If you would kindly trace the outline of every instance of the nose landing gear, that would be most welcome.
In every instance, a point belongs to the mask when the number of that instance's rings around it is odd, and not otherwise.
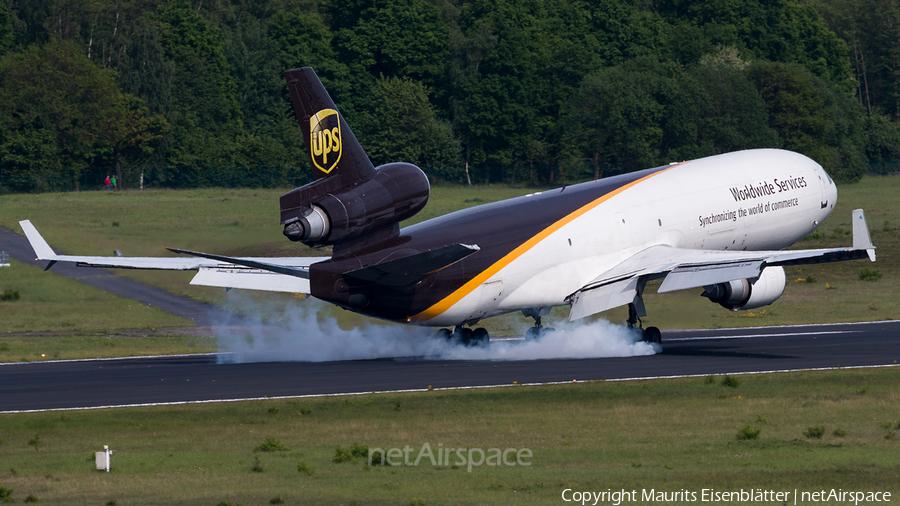
[[[541,322],[542,320],[542,316],[549,313],[549,309],[539,308],[534,308],[536,309],[522,311],[525,316],[534,318],[535,323],[533,327],[527,330],[525,336],[526,341],[536,340],[551,332],[555,332],[555,329],[551,327],[543,327]]]

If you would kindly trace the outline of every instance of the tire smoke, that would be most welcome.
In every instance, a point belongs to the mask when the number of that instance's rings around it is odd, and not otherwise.
[[[518,360],[620,357],[650,355],[660,351],[659,346],[640,341],[639,331],[602,320],[586,323],[554,322],[557,330],[537,340],[495,340],[485,347],[468,347],[436,336],[435,329],[383,323],[369,323],[347,330],[340,327],[336,319],[328,314],[332,306],[314,299],[289,304],[279,313],[263,322],[260,314],[271,313],[271,307],[263,307],[246,296],[229,292],[229,302],[239,304],[247,314],[236,326],[228,323],[214,327],[218,343],[220,363],[277,362],[315,362],[415,357],[427,359],[476,360]]]

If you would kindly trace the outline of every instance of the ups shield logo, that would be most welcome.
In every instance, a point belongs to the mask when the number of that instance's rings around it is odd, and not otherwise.
[[[340,119],[337,111],[332,109],[323,109],[310,118],[310,144],[312,161],[315,167],[327,174],[337,166],[341,156],[341,140]]]

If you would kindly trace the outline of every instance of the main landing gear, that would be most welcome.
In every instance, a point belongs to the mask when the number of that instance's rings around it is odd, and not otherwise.
[[[551,327],[543,327],[541,321],[543,316],[549,313],[550,308],[532,308],[534,309],[522,310],[522,312],[525,316],[534,318],[535,323],[533,327],[527,330],[525,336],[526,341],[536,340],[551,332],[555,332],[555,329]]]
[[[642,336],[641,341],[652,343],[661,344],[661,331],[656,327],[652,326],[645,329],[642,326],[639,316],[646,316],[643,306],[642,299],[636,297],[635,300],[638,304],[632,303],[628,303],[629,317],[626,323],[629,328],[640,328],[642,331]]]
[[[438,336],[447,339],[448,341],[461,344],[467,347],[484,347],[488,346],[490,341],[488,331],[484,328],[480,328],[473,329],[461,326],[455,326],[452,332],[448,329],[443,328],[438,330]]]

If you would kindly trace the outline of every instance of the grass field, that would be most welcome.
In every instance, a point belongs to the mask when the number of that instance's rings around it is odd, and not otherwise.
[[[734,376],[735,386],[725,386],[723,377],[574,384],[195,405],[0,415],[0,486],[12,489],[15,503],[31,495],[44,504],[76,504],[268,504],[278,497],[286,504],[348,505],[527,504],[563,503],[559,495],[566,488],[595,491],[655,489],[659,491],[764,489],[805,491],[836,488],[900,493],[900,410],[897,368]],[[425,457],[418,466],[368,467],[360,456],[353,462],[333,463],[337,446],[347,450],[355,443],[384,449],[412,447],[412,462],[426,442],[433,448],[530,449],[530,466],[464,466],[434,465]],[[94,471],[93,453],[107,444],[114,450],[111,474]],[[284,451],[253,451],[270,437],[285,447]],[[756,439],[738,440],[741,431],[747,435],[759,430]],[[301,462],[311,474],[298,471]]]
[[[12,297],[8,300],[0,300],[0,319],[3,332],[42,331],[66,331],[93,332],[119,328],[135,328],[148,329],[194,325],[191,321],[170,314],[154,307],[149,307],[78,282],[65,276],[46,273],[39,267],[24,264],[11,259],[9,268],[0,268],[0,294],[13,289],[19,298]]]

